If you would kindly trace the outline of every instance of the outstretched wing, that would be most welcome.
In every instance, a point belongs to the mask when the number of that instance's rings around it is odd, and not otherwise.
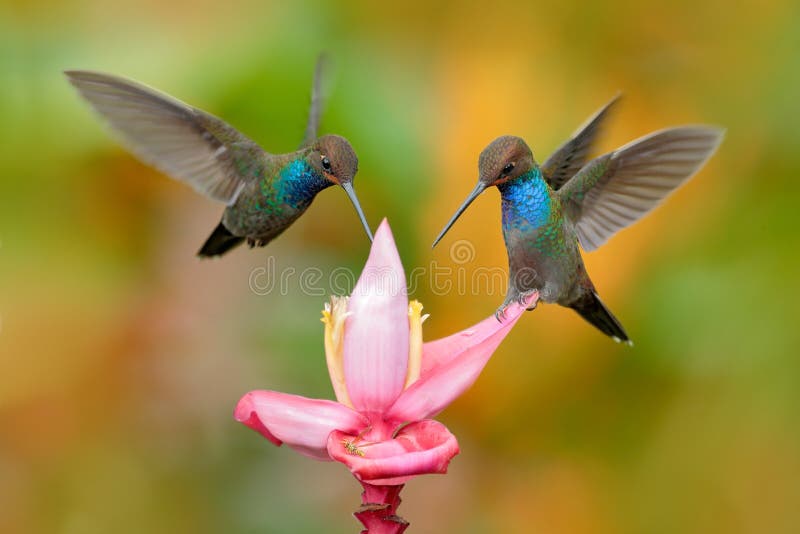
[[[555,151],[541,166],[544,178],[554,191],[559,189],[584,166],[591,149],[592,144],[602,129],[603,123],[609,112],[620,97],[619,93],[577,129],[571,138]]]
[[[317,138],[321,117],[327,97],[329,89],[329,83],[330,61],[326,55],[322,54],[318,59],[315,67],[313,83],[312,82],[311,104],[307,126],[305,132],[303,141],[299,147],[302,148],[311,145]]]
[[[617,232],[635,222],[661,202],[665,197],[699,170],[720,144],[724,133],[721,129],[704,126],[687,126],[661,130],[634,141],[617,150],[594,159],[581,169],[559,192],[569,220],[573,223],[581,246],[588,251],[598,248]]]
[[[85,71],[65,71],[66,75],[71,83],[99,114],[103,116],[120,135],[129,149],[144,161],[217,201],[232,205],[246,183],[263,173],[264,151],[255,143],[222,120],[136,82],[108,74]]]

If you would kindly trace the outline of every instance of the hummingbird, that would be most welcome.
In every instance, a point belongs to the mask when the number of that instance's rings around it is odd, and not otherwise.
[[[266,245],[285,230],[304,213],[319,192],[333,185],[341,186],[350,199],[370,240],[372,234],[353,187],[358,161],[355,151],[345,138],[337,135],[316,136],[323,107],[322,82],[325,60],[321,56],[315,68],[310,111],[303,141],[296,152],[273,155],[221,119],[135,81],[106,73],[76,70],[65,71],[68,80],[121,137],[124,144],[140,159],[210,198],[226,205],[220,222],[197,253],[201,257],[221,256],[246,240],[251,247]]]
[[[530,148],[522,138],[508,135],[495,139],[480,153],[478,183],[435,240],[434,247],[469,205],[487,188],[495,185],[501,193],[502,230],[508,256],[509,282],[505,301],[496,314],[500,320],[504,309],[514,301],[524,303],[532,292],[538,293],[539,300],[571,308],[595,327],[618,342],[632,343],[621,323],[601,301],[585,267],[579,247],[588,252],[598,248],[617,232],[639,220],[700,169],[720,144],[725,131],[715,127],[696,125],[669,128],[654,132],[588,161],[590,149],[612,107],[618,101],[618,94],[590,118],[540,166],[536,161]]]

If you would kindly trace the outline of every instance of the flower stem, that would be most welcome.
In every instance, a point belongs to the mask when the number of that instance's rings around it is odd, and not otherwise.
[[[361,482],[364,489],[362,493],[362,504],[354,514],[357,519],[366,527],[360,534],[402,534],[410,524],[395,513],[401,502],[400,495],[403,485],[391,486],[376,486]]]

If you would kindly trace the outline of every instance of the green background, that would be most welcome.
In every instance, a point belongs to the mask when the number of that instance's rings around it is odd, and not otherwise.
[[[322,131],[346,135],[361,157],[356,187],[372,226],[388,216],[407,271],[444,272],[449,292],[424,277],[414,294],[432,316],[424,326],[427,340],[446,335],[488,316],[502,300],[503,289],[476,291],[467,286],[478,268],[505,269],[496,190],[482,196],[434,251],[429,243],[476,181],[477,154],[502,133],[524,136],[540,161],[618,89],[625,94],[599,146],[605,151],[658,128],[683,123],[712,123],[728,128],[724,144],[702,172],[655,213],[585,258],[598,290],[637,343],[633,350],[609,341],[567,310],[545,305],[523,317],[474,387],[440,416],[462,444],[448,475],[416,478],[406,486],[401,514],[413,523],[410,532],[529,533],[790,533],[800,525],[800,330],[797,326],[800,84],[800,10],[789,0],[735,7],[729,2],[677,2],[661,7],[620,1],[541,3],[308,3],[194,0],[126,2],[0,2],[0,531],[12,533],[357,532],[358,485],[340,464],[318,463],[273,446],[232,419],[232,410],[241,394],[259,387],[331,399],[318,314],[330,290],[327,277],[304,292],[297,277],[308,267],[361,269],[369,247],[345,194],[333,189],[320,195],[305,217],[266,249],[236,251],[220,261],[200,261],[193,255],[216,224],[222,208],[138,162],[117,145],[60,74],[67,67],[103,70],[138,79],[223,118],[273,152],[293,151],[303,134],[314,56],[326,49],[336,60],[336,75]],[[277,273],[295,270],[284,291],[253,291],[252,276],[272,267]]]

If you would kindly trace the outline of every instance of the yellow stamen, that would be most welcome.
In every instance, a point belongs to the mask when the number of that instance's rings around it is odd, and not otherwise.
[[[342,440],[342,444],[347,452],[352,455],[356,455],[364,457],[366,452],[359,448],[354,440],[348,440],[344,439],[346,440]]]
[[[344,357],[343,350],[344,328],[345,319],[349,315],[347,311],[348,298],[332,296],[330,303],[326,303],[323,311],[321,320],[325,325],[324,343],[326,355],[326,359],[331,381],[338,402],[352,408],[353,406],[347,390],[344,373]]]
[[[423,307],[419,301],[414,300],[409,303],[408,315],[409,319],[409,355],[407,373],[404,389],[407,388],[419,378],[421,369],[422,347],[422,324],[428,316],[427,314],[423,316],[421,314]]]

